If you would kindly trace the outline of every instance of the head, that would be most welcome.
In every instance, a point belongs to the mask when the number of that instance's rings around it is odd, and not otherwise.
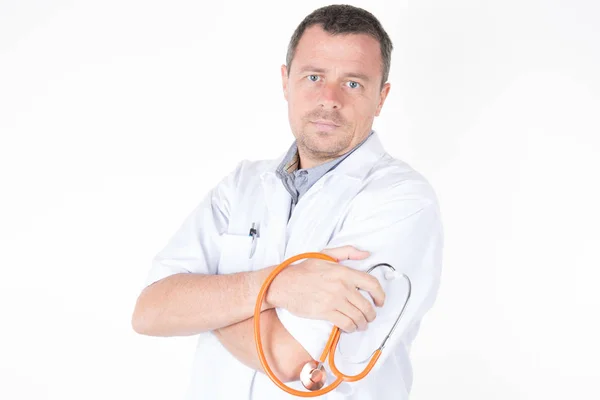
[[[391,86],[387,81],[389,72],[392,47],[391,40],[377,19],[370,13],[360,8],[347,5],[332,5],[315,10],[302,21],[293,34],[288,49],[286,64],[281,67],[284,96],[288,103],[288,113],[291,129],[296,138],[299,151],[301,168],[310,168],[333,159],[351,150],[369,135],[375,117],[379,115]]]

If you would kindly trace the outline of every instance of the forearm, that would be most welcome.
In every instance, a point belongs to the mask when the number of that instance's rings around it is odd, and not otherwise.
[[[145,288],[138,298],[132,318],[132,324],[135,331],[141,334],[153,336],[181,336],[192,335],[216,329],[242,321],[252,316],[260,286],[273,267],[269,267],[258,271],[223,275],[178,274],[167,277]],[[263,305],[263,311],[271,307],[266,301]]]
[[[284,382],[298,380],[300,372],[304,364],[312,359],[308,352],[293,338],[280,321],[274,308],[261,312],[261,336],[265,357],[273,373]],[[215,330],[216,336],[227,350],[242,363],[255,370],[265,373],[259,360],[254,339],[254,318],[252,317],[241,322]]]

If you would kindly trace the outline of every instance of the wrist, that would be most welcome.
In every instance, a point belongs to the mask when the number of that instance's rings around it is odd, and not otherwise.
[[[253,288],[252,293],[254,293],[254,303],[256,303],[259,293],[264,283],[270,274],[275,268],[277,266],[271,266],[257,271],[253,274],[252,283]],[[276,307],[275,302],[276,300],[272,288],[272,284],[267,291],[264,297],[261,309],[263,311],[274,308]]]

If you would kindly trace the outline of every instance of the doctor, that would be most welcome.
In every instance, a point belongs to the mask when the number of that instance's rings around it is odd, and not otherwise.
[[[303,252],[323,252],[337,259],[338,264],[309,258],[285,269],[274,281],[267,294],[261,317],[262,338],[267,359],[276,375],[294,389],[304,390],[298,380],[301,367],[308,361],[319,358],[334,324],[345,332],[339,348],[356,361],[369,356],[389,330],[405,299],[406,287],[364,272],[372,265],[385,261],[409,276],[413,284],[411,299],[402,320],[370,375],[356,383],[344,383],[321,399],[407,399],[413,379],[409,351],[423,317],[433,304],[439,284],[442,253],[442,228],[436,194],[426,179],[407,164],[388,155],[371,123],[380,113],[390,89],[388,78],[392,43],[376,18],[365,10],[346,5],[334,5],[315,10],[303,20],[292,36],[286,61],[281,70],[284,97],[287,101],[290,126],[295,139],[289,150],[273,160],[240,162],[222,181],[211,190],[154,259],[145,288],[139,296],[131,319],[134,330],[140,334],[156,336],[199,335],[188,399],[298,399],[275,386],[264,373],[257,357],[253,335],[253,311],[259,288],[269,272],[286,259]],[[352,365],[335,359],[340,369],[352,372]]]

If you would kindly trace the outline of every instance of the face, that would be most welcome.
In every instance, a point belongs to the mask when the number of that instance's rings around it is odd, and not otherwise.
[[[291,129],[296,138],[300,157],[300,168],[310,168],[324,163],[348,152],[368,136],[371,131],[374,118],[379,115],[390,88],[389,82],[381,88],[382,72],[382,62],[379,41],[365,34],[330,35],[319,26],[312,26],[305,31],[298,44],[289,74],[285,65],[281,67],[284,96],[288,103],[288,113]]]

